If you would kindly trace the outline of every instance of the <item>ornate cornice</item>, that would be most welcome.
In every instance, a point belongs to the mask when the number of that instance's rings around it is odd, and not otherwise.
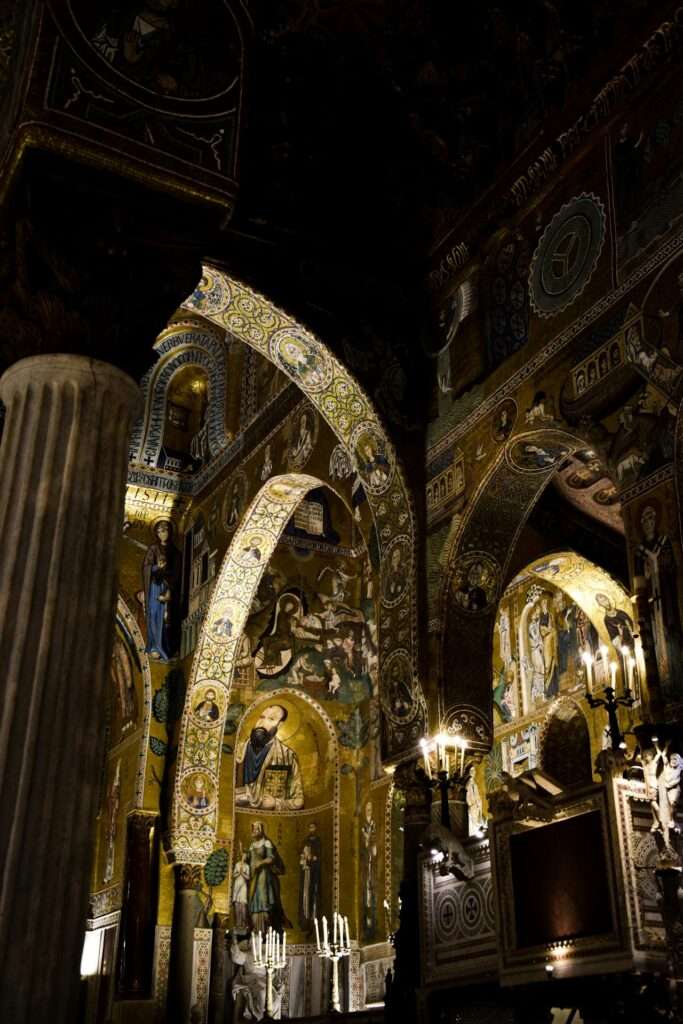
[[[594,97],[588,109],[566,130],[558,135],[529,165],[503,194],[494,211],[494,215],[501,221],[515,214],[547,185],[552,176],[561,172],[562,167],[578,150],[597,129],[605,125],[621,104],[642,88],[683,43],[683,6],[679,6],[668,20],[663,21],[624,65],[608,80]],[[428,272],[427,279],[430,290],[436,291],[453,278],[466,264],[465,254],[478,251],[479,246],[476,236],[452,241],[456,229],[452,228],[434,249],[439,264]],[[468,218],[476,210],[476,206],[468,212]],[[478,217],[480,223],[488,218]]]

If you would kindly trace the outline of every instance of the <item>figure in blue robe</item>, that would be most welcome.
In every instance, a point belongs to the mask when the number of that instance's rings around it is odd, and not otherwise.
[[[158,541],[147,549],[143,565],[143,576],[147,638],[146,652],[155,660],[168,661],[177,655],[178,647],[177,633],[179,592],[181,575],[181,553],[172,543],[173,527],[169,521],[163,520],[155,525],[154,532]]]

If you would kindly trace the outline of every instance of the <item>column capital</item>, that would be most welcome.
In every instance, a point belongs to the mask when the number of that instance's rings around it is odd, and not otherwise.
[[[11,365],[0,378],[0,398],[7,406],[15,394],[37,384],[45,385],[62,384],[70,382],[79,387],[112,393],[128,407],[131,418],[139,413],[142,401],[140,388],[130,376],[117,367],[105,362],[85,356],[62,353],[51,353],[27,357]]]
[[[201,890],[202,886],[202,868],[196,865],[179,862],[174,865],[176,891],[188,890]]]
[[[408,761],[401,762],[396,768],[393,774],[393,781],[395,789],[403,793],[405,798],[406,817],[412,817],[417,813],[418,817],[424,813],[425,821],[429,820],[432,797],[433,783],[426,775],[420,763],[420,759],[416,758]]]
[[[129,830],[134,837],[146,840],[148,837],[149,831],[158,825],[160,820],[159,814],[141,809],[134,809],[129,812],[127,817]]]
[[[416,757],[401,762],[397,764],[392,774],[393,783],[395,788],[406,794],[415,790],[421,791],[430,788],[426,775],[420,764],[421,758]]]

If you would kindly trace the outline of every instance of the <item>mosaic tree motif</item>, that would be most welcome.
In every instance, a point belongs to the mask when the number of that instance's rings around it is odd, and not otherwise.
[[[425,702],[417,677],[416,612],[414,568],[415,535],[414,518],[408,493],[394,450],[371,403],[357,383],[317,338],[262,296],[215,268],[205,265],[201,282],[183,306],[212,322],[266,357],[303,391],[339,439],[359,480],[373,513],[380,550],[380,577],[381,611],[379,627],[380,664],[398,651],[410,669],[409,689],[411,700],[398,721],[391,715],[390,694],[383,689],[382,702],[385,713],[384,754],[392,758],[414,747],[425,729]],[[400,587],[398,571],[405,572],[405,586]]]

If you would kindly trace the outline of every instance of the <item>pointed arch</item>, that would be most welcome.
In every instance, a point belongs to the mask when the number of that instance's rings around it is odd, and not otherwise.
[[[166,417],[168,388],[177,372],[187,366],[198,366],[206,372],[208,381],[207,433],[210,455],[214,457],[229,444],[229,434],[226,421],[227,353],[222,332],[213,328],[202,319],[189,317],[175,321],[160,335],[153,346],[159,360],[145,375],[141,382],[144,399],[143,413],[132,431],[129,455],[130,461],[156,467],[161,452]]]
[[[539,707],[533,696],[533,657],[530,641],[530,620],[538,606],[538,600],[547,597],[552,601],[555,592],[561,592],[584,616],[584,646],[594,655],[602,645],[615,656],[615,641],[621,634],[620,630],[630,619],[630,632],[634,629],[632,601],[626,589],[602,567],[570,549],[549,552],[524,566],[507,585],[497,605],[494,631],[499,635],[499,660],[507,670],[514,664],[516,695],[508,720],[501,723],[506,727],[538,713]],[[593,687],[598,690],[608,682],[605,663],[601,658],[593,664],[591,676]],[[632,650],[639,667],[632,680],[638,697],[640,691],[642,661],[637,650]],[[628,670],[624,655],[616,653],[620,683],[626,678]],[[522,606],[518,600],[516,614],[512,618],[509,605],[520,592],[526,597]],[[540,707],[547,708],[551,697],[541,699]],[[569,664],[565,653],[564,667],[559,673],[566,672]],[[578,683],[585,687],[585,678],[577,678]],[[588,623],[591,635],[586,631]]]
[[[586,716],[578,701],[568,696],[564,696],[557,699],[548,709],[539,739],[539,757],[541,769],[565,787],[592,783],[592,767],[590,734]]]
[[[123,626],[124,631],[131,639],[135,646],[135,650],[139,660],[143,686],[143,696],[142,725],[135,778],[135,787],[134,808],[144,808],[147,758],[149,742],[152,708],[152,685],[150,664],[145,648],[145,641],[135,619],[123,597],[119,594],[116,614],[117,622]]]
[[[516,435],[507,443],[474,494],[468,511],[451,539],[441,595],[442,623],[441,652],[441,677],[446,721],[461,731],[472,747],[489,750],[492,740],[491,656],[498,603],[519,537],[535,504],[566,457],[576,451],[590,446],[589,440],[565,429],[550,427]],[[448,676],[447,666],[458,665],[458,675]]]
[[[182,307],[221,328],[261,354],[293,381],[323,416],[344,447],[361,482],[375,521],[380,557],[380,615],[378,624],[380,657],[380,694],[384,715],[384,755],[394,760],[415,749],[426,727],[426,705],[418,677],[417,620],[415,567],[417,554],[414,510],[396,454],[373,404],[357,382],[319,339],[262,295],[212,265],[204,265],[201,282]],[[392,688],[398,678],[410,680],[411,705],[402,700],[399,711],[390,699]]]
[[[224,559],[207,612],[193,660],[192,671],[180,730],[170,836],[171,856],[183,863],[203,863],[214,847],[218,818],[218,797],[223,733],[237,652],[251,605],[266,567],[290,518],[308,492],[324,485],[318,478],[301,474],[287,474],[271,478],[260,490],[249,506],[234,536]],[[216,721],[206,723],[194,710],[206,697],[207,690],[213,690],[219,713]],[[199,780],[205,796],[204,806],[197,807],[187,798]]]

